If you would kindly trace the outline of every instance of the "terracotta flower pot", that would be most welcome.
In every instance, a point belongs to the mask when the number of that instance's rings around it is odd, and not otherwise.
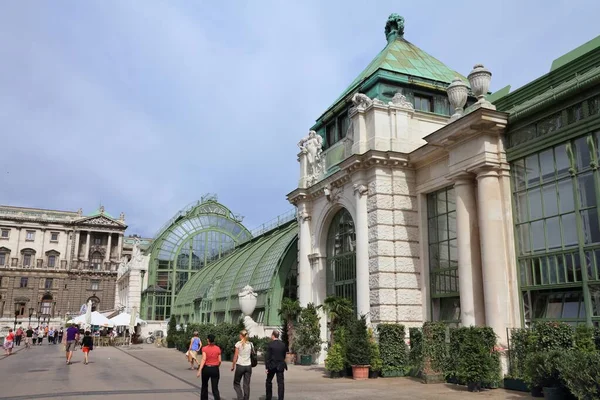
[[[367,380],[369,377],[369,365],[354,365],[352,366],[353,378],[355,380]]]
[[[292,353],[288,352],[287,354],[286,352],[286,362],[288,365],[292,365],[296,364],[297,358],[297,357],[296,353]]]

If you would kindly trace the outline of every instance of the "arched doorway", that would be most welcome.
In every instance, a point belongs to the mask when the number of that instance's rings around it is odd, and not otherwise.
[[[341,209],[333,218],[328,231],[327,240],[327,295],[343,297],[349,299],[356,309],[357,296],[356,291],[356,238],[354,222],[349,212],[345,209]]]

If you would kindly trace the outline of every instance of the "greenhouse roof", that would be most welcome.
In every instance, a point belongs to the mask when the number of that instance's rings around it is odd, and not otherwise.
[[[257,292],[267,291],[271,288],[273,279],[276,275],[287,249],[292,245],[298,234],[298,226],[295,220],[285,225],[257,237],[235,249],[232,253],[208,265],[189,279],[180,291],[175,302],[175,307],[188,306],[201,299],[213,300],[234,298],[245,286],[250,285]],[[237,301],[231,308],[238,308]]]

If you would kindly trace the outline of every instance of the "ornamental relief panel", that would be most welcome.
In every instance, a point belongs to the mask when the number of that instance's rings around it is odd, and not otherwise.
[[[117,227],[121,227],[123,226],[117,223],[116,222],[104,217],[96,217],[80,222],[79,225],[92,225],[99,226],[97,225],[108,226]]]

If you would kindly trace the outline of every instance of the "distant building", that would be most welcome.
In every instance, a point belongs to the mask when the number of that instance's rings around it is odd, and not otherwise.
[[[133,253],[134,245],[137,238],[139,241],[139,245],[142,252],[144,252],[149,248],[152,243],[153,239],[151,238],[143,238],[136,235],[129,235],[126,237],[124,237],[122,247],[122,257],[126,257],[128,262],[130,261]]]
[[[136,235],[130,235],[123,241],[123,249],[121,262],[119,266],[116,285],[115,298],[115,306],[119,311],[123,311],[129,313],[133,312],[133,307],[140,313],[141,297],[142,290],[146,287],[148,266],[149,257],[143,254],[149,247],[154,239],[142,238]]]
[[[118,265],[122,255],[123,238],[126,227],[123,213],[117,219],[107,213],[102,206],[91,214],[83,215],[82,211],[61,211],[8,206],[0,206],[0,322],[2,326],[12,326],[16,315],[18,323],[27,324],[30,317],[32,321],[64,319],[67,314],[78,314],[82,305],[91,299],[94,310],[109,310],[114,308],[115,286]]]

